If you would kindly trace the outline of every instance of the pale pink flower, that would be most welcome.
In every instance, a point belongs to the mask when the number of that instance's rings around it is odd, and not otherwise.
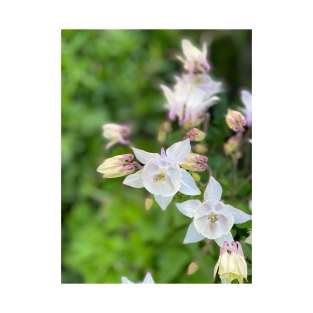
[[[122,125],[114,123],[107,123],[102,126],[103,133],[103,137],[107,139],[109,141],[106,146],[106,149],[108,149],[114,145],[118,143],[126,145],[129,144],[128,137],[130,136],[131,132],[131,131],[130,127],[126,125]]]
[[[174,120],[178,118],[180,125],[189,128],[196,126],[203,121],[205,114],[210,107],[216,103],[219,99],[216,94],[222,91],[222,84],[213,80],[210,76],[205,74],[197,75],[188,74],[181,77],[176,77],[176,83],[172,89],[164,85],[161,86],[167,101],[165,105],[169,112],[169,119]]]
[[[183,38],[182,42],[182,46],[183,56],[178,56],[178,58],[183,64],[185,70],[191,73],[199,72],[203,73],[209,71],[210,67],[210,66],[207,60],[207,46],[204,42],[202,49],[202,50],[199,49],[192,44],[189,40]]]

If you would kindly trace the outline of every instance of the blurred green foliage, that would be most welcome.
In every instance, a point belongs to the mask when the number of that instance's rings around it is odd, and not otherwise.
[[[104,150],[105,142],[101,134],[101,125],[107,122],[130,122],[134,131],[132,138],[134,145],[149,151],[160,151],[160,146],[156,139],[158,127],[166,116],[163,107],[164,99],[159,87],[160,83],[172,84],[174,74],[182,70],[175,57],[180,51],[181,38],[188,38],[198,45],[205,40],[211,40],[210,62],[213,68],[211,73],[216,79],[224,81],[225,91],[221,96],[222,101],[211,109],[211,120],[207,135],[209,164],[215,176],[223,186],[224,201],[250,213],[248,204],[251,198],[251,147],[247,145],[244,155],[237,166],[223,153],[223,143],[232,135],[225,125],[224,117],[228,107],[240,106],[239,91],[243,88],[251,89],[251,30],[211,31],[198,30],[62,30],[62,283],[119,283],[122,275],[134,281],[141,281],[147,270],[151,271],[156,283],[213,283],[212,273],[220,251],[214,242],[203,242],[187,245],[181,244],[190,221],[178,212],[173,203],[164,212],[155,204],[148,212],[144,207],[144,200],[147,195],[143,189],[134,189],[122,185],[122,179],[104,180],[95,170],[104,158],[130,151],[128,147],[116,146],[109,151]],[[251,246],[243,242],[252,226],[248,223],[234,226],[232,232],[236,239],[241,241],[248,262],[249,278],[251,282]],[[199,264],[199,270],[190,276],[186,274],[187,267],[193,260]],[[169,141],[176,141],[177,133],[173,132]]]

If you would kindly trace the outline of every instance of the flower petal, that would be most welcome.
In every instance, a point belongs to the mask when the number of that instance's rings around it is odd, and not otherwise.
[[[199,195],[201,192],[199,188],[197,186],[193,178],[192,177],[186,170],[182,169],[181,170],[181,177],[182,181],[181,182],[181,186],[179,190],[182,193],[186,195]]]
[[[149,284],[154,283],[154,281],[150,272],[147,272],[147,273],[143,281],[144,284]]]
[[[126,185],[130,186],[134,188],[144,188],[141,176],[142,170],[140,170],[135,173],[129,175],[124,179],[123,184]]]
[[[191,147],[189,138],[188,138],[184,140],[176,143],[170,146],[166,151],[166,153],[167,157],[168,157],[174,161],[176,161],[179,163],[185,160],[190,152],[191,152]]]
[[[244,223],[252,219],[251,215],[248,214],[230,205],[224,205],[223,210],[224,210],[228,212],[233,215],[235,224],[239,224]]]
[[[138,161],[139,161],[143,164],[145,164],[150,160],[154,158],[160,157],[159,156],[159,154],[155,153],[146,152],[146,151],[139,149],[133,147],[132,149]]]
[[[183,242],[185,244],[194,243],[203,240],[205,237],[201,235],[201,234],[197,232],[196,228],[194,226],[193,221],[189,226]]]
[[[247,121],[247,125],[250,127],[252,124],[252,96],[250,92],[246,90],[242,90],[241,93],[241,99],[245,107],[244,110],[245,116]]]
[[[165,210],[172,200],[174,196],[175,195],[166,197],[164,196],[158,195],[154,195],[155,201],[158,203],[162,210]]]
[[[208,184],[205,190],[204,195],[204,200],[210,202],[211,204],[215,204],[220,201],[222,194],[222,188],[218,181],[212,176],[211,176]]]
[[[197,210],[201,205],[201,201],[199,200],[187,200],[187,201],[180,203],[176,203],[176,206],[179,211],[186,216],[191,218],[194,217],[195,214]]]
[[[128,279],[128,278],[123,276],[122,278],[121,276],[121,280],[122,284],[133,284],[133,282]]]
[[[223,246],[223,244],[225,241],[229,243],[230,245],[234,240],[231,233],[229,232],[228,234],[216,239],[215,238],[215,242],[221,247]]]
[[[213,223],[207,214],[207,216],[205,215],[200,217],[196,217],[194,220],[195,227],[199,233],[200,233],[207,238],[210,239],[214,240],[223,236],[229,233],[233,225],[233,217],[230,213],[229,215],[217,213],[217,220]]]

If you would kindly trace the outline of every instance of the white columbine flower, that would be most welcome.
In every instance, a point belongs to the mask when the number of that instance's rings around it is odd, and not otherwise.
[[[150,272],[148,272],[145,277],[142,283],[145,284],[153,284],[154,282],[154,281]],[[130,281],[127,277],[123,276],[121,279],[122,284],[134,284],[134,282]]]
[[[207,46],[204,42],[202,49],[202,51],[200,50],[196,47],[188,40],[184,39],[183,41],[182,39],[182,45],[183,57],[179,56],[178,57],[178,58],[183,64],[185,70],[192,73],[197,72],[204,72],[209,71],[210,67],[207,61]]]
[[[169,119],[173,120],[177,117],[180,125],[184,126],[187,128],[191,128],[198,125],[203,119],[207,110],[220,99],[215,95],[222,90],[222,83],[214,81],[210,76],[205,74],[197,75],[188,74],[181,77],[176,77],[176,83],[174,86],[173,90],[164,85],[161,86],[167,101],[165,105],[169,112]]]
[[[123,182],[126,185],[136,188],[144,188],[152,194],[153,194],[156,201],[164,211],[178,191],[186,195],[199,195],[200,191],[192,177],[188,172],[180,167],[180,165],[187,157],[191,151],[190,140],[187,139],[176,143],[169,147],[166,152],[162,147],[161,154],[155,153],[150,153],[133,147],[133,151],[138,161],[144,165],[142,169],[137,172],[126,177]]]
[[[208,184],[204,193],[204,201],[202,204],[200,200],[190,200],[180,203],[176,203],[178,210],[183,214],[193,219],[193,220],[188,229],[183,243],[192,243],[197,242],[205,238],[215,240],[220,247],[225,242],[232,242],[233,240],[230,231],[233,225],[243,223],[251,219],[251,216],[229,205],[225,204],[221,201],[222,189],[221,185],[211,176]]]
[[[106,149],[108,149],[114,145],[118,143],[123,144],[129,144],[128,137],[130,136],[131,132],[131,131],[130,127],[126,125],[122,125],[114,123],[107,123],[102,126],[103,133],[103,137],[105,138],[109,141],[107,145],[106,144]]]
[[[231,242],[230,244],[225,241],[220,250],[220,255],[214,269],[214,279],[217,273],[218,273],[220,277],[222,283],[231,283],[236,280],[240,283],[243,283],[244,280],[247,280],[247,264],[244,256],[243,251],[239,242]]]
[[[243,112],[245,116],[248,128],[249,127],[251,127],[252,123],[252,96],[250,92],[246,90],[242,90],[241,93],[241,100],[245,106]]]

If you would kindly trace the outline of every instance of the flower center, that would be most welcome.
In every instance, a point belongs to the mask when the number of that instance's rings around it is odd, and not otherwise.
[[[217,214],[216,214],[212,212],[208,217],[208,219],[209,219],[211,223],[215,223],[218,219],[218,218]]]
[[[154,179],[155,182],[159,182],[165,180],[166,176],[166,175],[162,170],[159,174],[155,175],[153,179]]]

